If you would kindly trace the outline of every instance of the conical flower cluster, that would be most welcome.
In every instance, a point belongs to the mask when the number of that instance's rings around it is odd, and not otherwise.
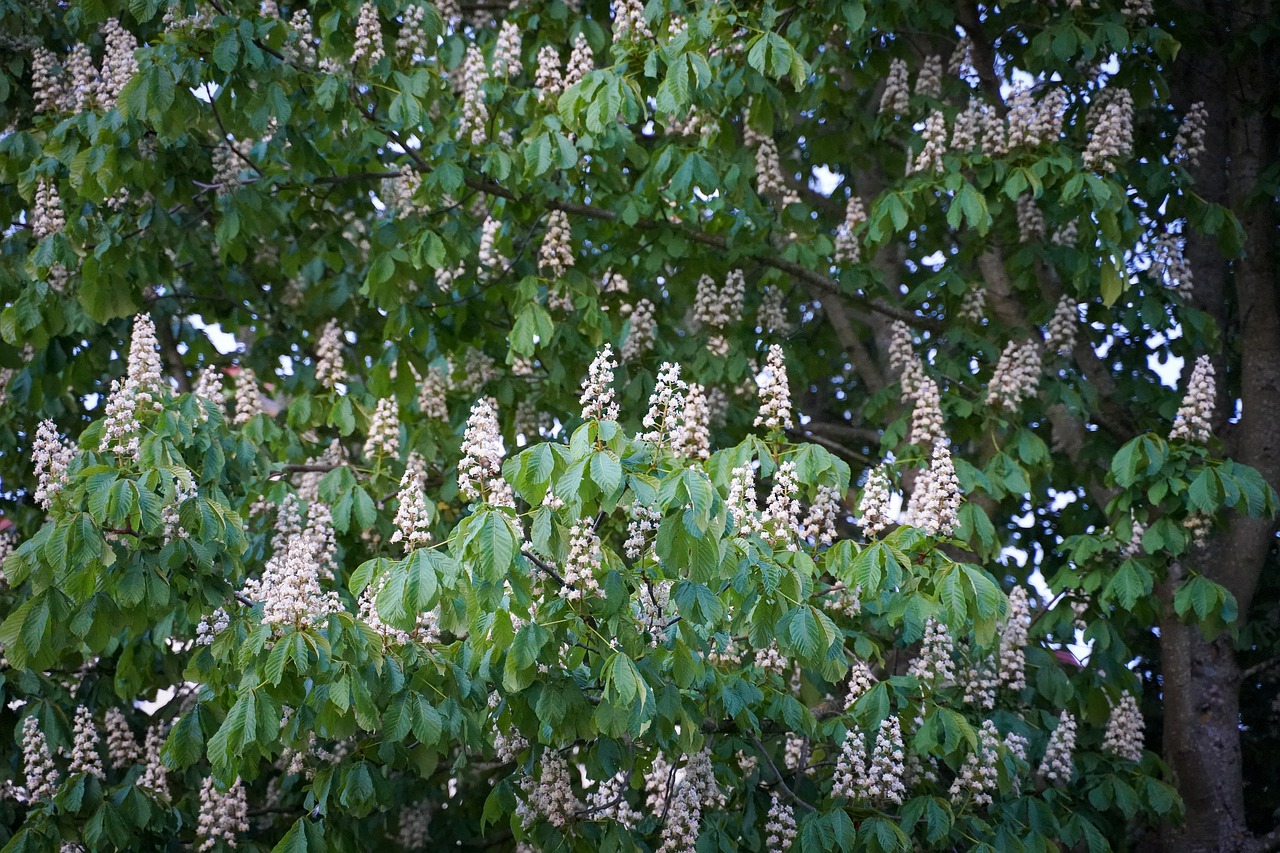
[[[955,681],[955,671],[952,659],[954,645],[948,626],[932,617],[926,623],[921,652],[912,662],[909,669],[910,675],[923,681],[931,683],[947,683]]]
[[[855,264],[861,261],[861,241],[856,230],[868,220],[863,203],[857,195],[851,195],[846,203],[845,219],[836,230],[834,260],[837,264]]]
[[[1131,153],[1133,142],[1133,120],[1134,106],[1131,93],[1125,88],[1106,88],[1099,96],[1098,102],[1089,113],[1093,122],[1089,141],[1083,154],[1083,161],[1086,169],[1113,172],[1116,168],[1114,161],[1123,159]]]
[[[578,519],[569,532],[569,548],[562,574],[564,584],[558,590],[559,596],[569,601],[581,600],[585,598],[589,600],[600,593],[600,588],[595,576],[595,569],[602,561],[600,539],[594,534],[592,518]]]
[[[836,538],[836,521],[841,511],[841,495],[839,489],[831,486],[821,485],[818,490],[801,530],[801,534],[804,538],[813,540],[816,545],[833,545]]]
[[[556,279],[563,277],[567,269],[575,265],[575,259],[572,247],[572,234],[567,215],[563,211],[554,210],[549,214],[547,230],[539,249],[538,266],[540,274],[547,278]]]
[[[772,798],[765,826],[766,840],[766,848],[769,853],[788,853],[791,849],[797,836],[797,830],[792,807],[788,804],[781,803],[775,794]]]
[[[391,543],[404,542],[406,551],[428,546],[432,542],[431,527],[431,514],[425,495],[426,475],[425,462],[419,452],[415,451],[410,454],[398,495],[398,506],[394,521],[395,531],[392,536]]]
[[[432,364],[428,369],[426,376],[421,378],[419,386],[417,400],[419,412],[424,418],[448,421],[449,417],[447,398],[449,383],[446,369]]]
[[[518,77],[522,71],[520,30],[513,21],[504,21],[501,26],[495,43],[492,66],[494,75],[499,77],[510,78]]]
[[[246,581],[243,590],[244,596],[262,603],[263,620],[278,635],[291,628],[317,627],[324,624],[331,614],[343,611],[342,603],[334,592],[324,592],[321,588],[321,577],[332,574],[332,526],[324,524],[322,519],[309,512],[312,522],[306,531],[287,535],[283,544],[266,563],[261,579]]]
[[[1176,163],[1186,163],[1197,166],[1200,156],[1205,152],[1205,135],[1208,122],[1208,112],[1202,100],[1191,105],[1176,134],[1170,156],[1170,160]]]
[[[354,39],[354,48],[350,61],[350,66],[358,68],[367,68],[377,64],[384,57],[382,25],[377,6],[372,0],[366,0],[360,8],[357,20]]]
[[[211,365],[205,367],[200,373],[192,393],[195,397],[213,404],[214,408],[220,412],[224,412],[225,402],[225,390],[222,371]],[[203,404],[198,412],[202,421],[207,418],[207,412]]]
[[[38,719],[32,714],[23,719],[22,736],[25,783],[27,795],[32,801],[52,798],[58,791],[60,781],[58,772],[54,764],[45,736],[40,727]]]
[[[945,168],[942,157],[948,151],[946,118],[941,111],[935,110],[926,120],[922,134],[924,145],[913,161],[908,159],[909,173],[924,173],[941,174]]]
[[[1202,444],[1207,443],[1212,435],[1212,419],[1214,414],[1216,391],[1214,369],[1208,355],[1197,356],[1188,385],[1185,397],[1175,416],[1175,422],[1170,434],[1170,440],[1181,440]]]
[[[33,210],[30,222],[32,233],[36,240],[61,232],[65,227],[65,216],[63,212],[60,196],[56,183],[46,178],[40,178],[37,182]]]
[[[563,89],[566,90],[576,85],[584,79],[595,67],[594,55],[584,33],[579,32],[575,39],[574,44],[566,68],[563,80]]]
[[[1026,686],[1025,673],[1025,647],[1028,641],[1031,619],[1029,597],[1025,587],[1017,586],[1009,593],[1009,608],[1000,633],[999,658],[999,681],[1012,690],[1021,690]]]
[[[847,732],[839,754],[833,776],[832,796],[855,801],[862,799],[867,779],[867,757],[865,741],[861,733],[855,729]]]
[[[253,417],[265,413],[261,391],[253,370],[242,366],[236,378],[233,426],[242,426],[248,423]]]
[[[510,485],[502,478],[501,467],[505,450],[497,419],[495,403],[490,398],[482,398],[473,405],[467,423],[461,448],[463,456],[458,468],[458,479],[459,491],[464,500],[480,500],[499,506],[514,506],[514,497]]]
[[[147,314],[138,314],[135,319],[125,378],[113,382],[105,408],[106,415],[101,450],[136,456],[139,452],[140,432],[139,414],[149,409],[159,411],[162,407],[160,396],[163,389],[155,326]]]
[[[1119,703],[1112,708],[1104,738],[1102,749],[1112,753],[1125,760],[1136,761],[1141,760],[1143,749],[1144,721],[1136,700],[1128,690],[1122,693]]]
[[[654,389],[650,396],[648,408],[642,420],[642,424],[646,431],[640,435],[641,440],[661,445],[672,445],[676,432],[683,422],[687,385],[680,377],[680,365],[670,362],[664,362],[660,368]]]
[[[105,773],[101,756],[98,750],[99,734],[91,712],[85,705],[79,705],[75,713],[71,759],[68,771],[71,775],[82,773],[104,779]]]
[[[616,401],[614,387],[614,370],[618,366],[613,357],[611,345],[606,343],[589,366],[588,375],[583,379],[580,401],[583,420],[617,420],[619,416],[619,408]]]
[[[875,741],[868,766],[865,794],[872,802],[902,804],[906,794],[905,779],[905,747],[900,723],[897,717],[889,716],[881,722]]]
[[[206,777],[202,785],[197,828],[198,845],[197,850],[201,853],[215,849],[220,841],[233,848],[237,846],[239,834],[248,831],[247,802],[242,782],[238,778],[227,792],[218,791],[213,777]]]
[[[148,729],[145,741],[145,762],[143,774],[139,777],[137,785],[152,792],[153,794],[167,799],[170,795],[167,780],[167,771],[161,758],[161,751],[165,738],[165,732],[161,723],[155,723]]]
[[[644,10],[644,3],[639,0],[613,0],[614,37],[616,42],[638,41],[642,39],[650,39],[654,37],[645,19]]]
[[[418,3],[409,3],[401,12],[401,26],[395,42],[396,63],[405,67],[411,67],[423,61],[429,56],[434,45],[428,38],[426,30],[426,7]]]
[[[400,423],[397,403],[393,397],[378,399],[371,421],[368,434],[362,449],[364,455],[368,460],[377,455],[385,455],[393,458],[399,455],[400,435]]]
[[[111,707],[105,713],[104,717],[106,732],[108,758],[113,768],[120,769],[127,767],[142,757],[142,749],[132,731],[123,713],[119,708]]]
[[[967,801],[978,807],[992,804],[998,780],[997,764],[999,756],[1000,737],[994,723],[990,720],[984,720],[979,730],[978,749],[967,757],[949,791],[952,804],[961,805]]]
[[[116,18],[110,18],[101,26],[105,47],[101,70],[99,74],[97,97],[100,107],[105,110],[114,108],[123,89],[138,71],[138,64],[134,55],[139,44],[133,34],[124,28]]]
[[[1007,344],[998,361],[988,388],[986,404],[1008,412],[1014,412],[1023,399],[1033,397],[1037,393],[1041,370],[1041,352],[1039,344],[1032,338],[1020,343],[1012,341]]]
[[[887,529],[894,522],[890,515],[892,488],[887,465],[879,465],[869,473],[858,508],[858,518],[856,523],[861,527],[865,536],[869,537],[874,536]]]
[[[325,388],[335,391],[337,384],[346,381],[347,375],[343,362],[344,332],[335,318],[325,325],[317,344],[315,370],[317,381]]]
[[[32,458],[34,470],[37,480],[37,487],[33,497],[42,508],[50,509],[56,496],[68,481],[67,470],[76,453],[75,446],[61,437],[53,420],[46,419],[40,423],[32,447]]]
[[[564,759],[554,751],[549,750],[544,752],[540,761],[540,774],[537,782],[528,776],[520,785],[525,794],[525,801],[517,803],[516,814],[526,829],[532,826],[539,818],[547,820],[554,827],[564,827],[584,808],[573,790],[569,768]]]
[[[910,437],[911,443],[928,447],[945,438],[943,415],[941,409],[940,392],[935,380],[922,375],[916,381],[913,396],[915,404],[912,414],[912,429]]]
[[[1045,350],[1064,356],[1069,356],[1074,349],[1077,338],[1077,332],[1080,321],[1078,303],[1070,297],[1064,295],[1060,300],[1049,323],[1045,344]]]
[[[784,548],[788,550],[798,550],[796,537],[800,524],[800,505],[798,499],[799,487],[796,477],[796,464],[792,461],[781,462],[774,474],[774,483],[766,502],[760,521],[763,537],[775,548]]]
[[[793,427],[790,389],[786,371],[786,361],[782,346],[773,343],[768,350],[765,367],[755,376],[760,402],[759,412],[754,422],[755,426],[764,426],[770,430],[780,429],[785,430]]]
[[[950,536],[958,523],[958,514],[961,500],[959,484],[947,441],[939,440],[934,444],[930,467],[918,473],[906,513],[910,524],[923,530],[931,536],[941,535]]]
[[[879,107],[879,113],[883,116],[904,116],[908,113],[910,101],[909,70],[905,60],[895,57],[891,61]]]
[[[537,53],[536,60],[534,84],[539,103],[546,105],[553,106],[565,89],[560,62],[560,56],[552,45],[544,45]]]
[[[483,89],[488,79],[488,74],[483,55],[477,45],[472,44],[468,47],[461,69],[461,115],[459,127],[459,139],[469,140],[471,145],[482,145],[487,141],[489,116]]]
[[[1074,773],[1073,756],[1075,749],[1077,730],[1075,718],[1071,713],[1064,711],[1055,729],[1051,735],[1040,768],[1041,774],[1050,784],[1065,784],[1070,782]]]

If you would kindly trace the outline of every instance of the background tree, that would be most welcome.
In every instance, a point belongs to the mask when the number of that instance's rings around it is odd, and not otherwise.
[[[1060,848],[1270,849],[1275,846],[1276,768],[1252,759],[1275,741],[1276,588],[1263,582],[1273,554],[1280,344],[1274,258],[1274,17],[1269,3],[1091,3],[571,4],[112,2],[7,3],[0,80],[4,406],[0,410],[7,588],[0,592],[5,792],[0,814],[6,849],[422,848],[883,850]]]

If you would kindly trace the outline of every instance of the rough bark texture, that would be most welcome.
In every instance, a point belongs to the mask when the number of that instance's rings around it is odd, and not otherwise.
[[[1272,5],[1265,0],[1241,3],[1206,1],[1184,3],[1184,8],[1217,28],[1192,42],[1173,81],[1175,103],[1182,108],[1203,100],[1210,111],[1206,153],[1195,173],[1198,189],[1207,200],[1229,205],[1244,230],[1244,257],[1229,262],[1222,259],[1212,238],[1191,237],[1187,253],[1195,274],[1196,303],[1217,320],[1230,349],[1216,355],[1228,413],[1237,394],[1242,402],[1241,422],[1224,431],[1227,455],[1258,469],[1273,486],[1280,485],[1280,319],[1274,261],[1275,210],[1269,199],[1256,196],[1259,177],[1275,154],[1273,129],[1267,116],[1275,95],[1275,72],[1260,48],[1246,40],[1251,23],[1268,20]],[[1164,682],[1164,757],[1174,771],[1186,810],[1186,823],[1166,831],[1165,848],[1180,851],[1238,851],[1270,849],[1271,838],[1253,838],[1246,827],[1239,724],[1240,670],[1228,635],[1209,642],[1197,629],[1184,626],[1172,612],[1171,595],[1183,567],[1175,566],[1164,591],[1165,615],[1161,623],[1161,651]],[[1228,588],[1236,598],[1242,618],[1247,616],[1275,531],[1274,521],[1233,517],[1194,567]]]

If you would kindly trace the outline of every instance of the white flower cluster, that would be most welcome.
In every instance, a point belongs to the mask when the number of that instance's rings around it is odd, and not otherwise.
[[[155,326],[147,314],[137,314],[135,318],[125,377],[112,383],[110,395],[105,406],[106,417],[101,446],[102,451],[133,455],[136,459],[139,451],[139,414],[149,408],[158,411],[162,408],[160,396],[163,389]]]
[[[783,461],[778,467],[774,475],[774,482],[760,520],[762,535],[774,548],[785,548],[793,551],[798,550],[796,536],[800,523],[800,505],[798,499],[799,487],[796,477],[796,464],[792,461]]]
[[[771,344],[767,353],[765,367],[755,376],[760,402],[759,412],[754,421],[754,426],[764,426],[771,430],[779,429],[783,430],[793,428],[792,408],[789,384],[787,377],[785,356],[782,347],[777,344]]]
[[[235,848],[238,843],[238,834],[249,830],[246,793],[239,777],[226,792],[219,791],[213,778],[206,776],[201,788],[197,830],[198,843],[197,850],[203,853],[217,847],[220,841],[228,847]]]
[[[1193,546],[1197,548],[1202,548],[1206,547],[1213,525],[1212,516],[1207,513],[1196,511],[1189,514],[1183,521],[1183,525],[1190,535]],[[4,562],[0,558],[0,563]]]
[[[911,443],[923,446],[930,446],[946,438],[940,402],[940,391],[935,381],[921,374],[915,383],[914,392],[908,397],[914,399],[915,404],[912,414],[912,428],[910,436]]]
[[[1204,101],[1198,101],[1191,105],[1176,134],[1170,156],[1170,160],[1175,163],[1187,163],[1191,165],[1198,165],[1200,156],[1205,152],[1205,135],[1208,122],[1208,112]]]
[[[661,845],[658,849],[658,853],[683,853],[695,849],[700,831],[702,818],[702,810],[697,791],[685,781],[677,785],[669,807],[666,821],[661,834]]]
[[[394,520],[395,531],[392,536],[391,543],[405,542],[406,552],[428,546],[431,542],[431,510],[427,503],[425,492],[426,470],[425,461],[416,450],[410,454],[400,485],[397,510]]]
[[[572,247],[572,236],[571,227],[567,216],[562,210],[554,210],[549,214],[547,229],[539,249],[538,264],[539,273],[545,277],[555,279],[563,277],[567,269],[575,265],[575,259]]]
[[[709,459],[711,454],[710,427],[712,416],[711,405],[704,386],[697,383],[690,383],[686,391],[682,417],[672,433],[672,450],[677,456],[690,459],[705,460]]]
[[[993,159],[1008,153],[1009,149],[1006,123],[997,110],[989,105],[983,105],[977,117],[978,129],[980,133],[980,146],[983,154],[987,157]]]
[[[1106,88],[1100,94],[1090,113],[1091,122],[1090,137],[1082,157],[1085,169],[1114,172],[1116,167],[1113,160],[1126,158],[1132,149],[1133,141],[1133,120],[1134,106],[1131,92],[1122,88]]]
[[[213,404],[219,412],[223,411],[225,404],[225,388],[221,371],[211,365],[205,367],[200,373],[192,393],[195,397]],[[207,411],[202,404],[199,410],[199,416],[202,421],[207,420]]]
[[[563,91],[573,87],[583,80],[595,67],[594,55],[584,33],[579,32],[575,39],[563,78]]]
[[[589,518],[581,518],[571,527],[569,537],[569,548],[562,574],[564,584],[557,590],[560,597],[568,601],[589,600],[600,593],[599,584],[595,577],[595,569],[602,563],[601,544],[593,529],[593,521]]]
[[[975,806],[991,805],[998,778],[997,763],[999,755],[1000,738],[994,723],[990,720],[985,720],[980,724],[978,750],[968,755],[949,791],[952,803],[958,806],[969,800]]]
[[[836,538],[836,521],[841,512],[842,497],[839,488],[823,485],[818,487],[817,493],[806,518],[801,527],[801,536],[812,541],[818,545],[833,545]]]
[[[961,501],[960,488],[947,440],[939,440],[934,444],[930,467],[919,472],[907,508],[907,515],[910,524],[923,530],[930,536],[950,536],[958,523],[958,514]]]
[[[294,63],[307,68],[315,66],[317,61],[317,50],[312,19],[308,9],[302,7],[293,12],[289,20],[289,26],[293,31],[294,39],[284,47],[285,53]]]
[[[570,823],[583,806],[573,791],[568,766],[564,759],[552,750],[543,753],[540,763],[540,774],[537,782],[527,776],[520,785],[525,795],[525,801],[516,804],[516,814],[524,828],[528,829],[541,817],[556,827],[562,827]]]
[[[448,422],[449,417],[447,399],[447,394],[449,385],[447,371],[441,367],[433,365],[428,368],[426,376],[421,379],[419,386],[417,400],[419,412],[424,417]]]
[[[32,461],[38,484],[33,498],[43,509],[50,509],[56,496],[68,481],[67,470],[76,453],[76,448],[72,443],[61,438],[53,421],[47,418],[39,424],[32,446]]]
[[[738,535],[745,537],[761,531],[760,521],[757,514],[758,510],[754,468],[748,463],[735,469],[732,473],[726,503],[729,512],[738,529]]]
[[[537,52],[536,61],[534,83],[539,103],[553,106],[558,98],[564,91],[565,87],[560,65],[560,56],[554,47],[550,45],[545,45]]]
[[[984,709],[993,709],[995,705],[996,693],[999,681],[996,664],[991,656],[986,656],[962,668],[958,675],[957,681],[962,690],[962,702]]]
[[[236,378],[235,389],[233,426],[242,426],[248,423],[253,417],[265,413],[262,393],[258,384],[254,371],[247,367],[242,366]]]
[[[1016,201],[1016,215],[1020,242],[1025,244],[1043,241],[1046,233],[1046,225],[1044,217],[1031,194],[1023,192]]]
[[[925,172],[940,174],[944,171],[943,156],[947,151],[947,129],[945,117],[941,111],[935,109],[926,120],[922,134],[924,145],[913,161],[908,157],[908,174]]]
[[[205,646],[212,645],[218,634],[230,627],[230,618],[224,609],[220,607],[211,613],[203,616],[197,624],[194,643],[198,646]]]
[[[173,468],[174,495],[172,501],[162,507],[161,518],[164,529],[164,536],[166,543],[189,538],[189,532],[181,525],[181,507],[187,501],[197,497],[198,489],[190,471],[184,468]]]
[[[765,826],[766,840],[766,850],[770,853],[788,853],[797,837],[797,830],[792,807],[788,804],[781,804],[776,794],[772,798]]]
[[[501,467],[505,450],[498,423],[495,403],[489,398],[481,398],[472,406],[464,434],[462,449],[463,457],[458,468],[458,483],[461,496],[466,500],[479,500],[498,506],[514,506],[515,500],[510,485],[502,478]]]
[[[80,112],[91,108],[98,88],[98,72],[93,63],[89,47],[82,43],[74,45],[63,65],[70,78],[69,85],[64,89],[61,107],[65,112]]]
[[[142,749],[131,729],[122,711],[116,707],[111,707],[105,713],[104,719],[106,732],[108,758],[113,768],[118,769],[124,768],[143,757]]]
[[[926,622],[921,652],[911,663],[908,674],[924,682],[944,684],[955,681],[955,671],[952,659],[954,645],[948,626],[931,616]]]
[[[741,270],[733,270],[727,276],[723,286],[718,288],[712,276],[703,274],[698,281],[692,315],[693,324],[695,328],[705,325],[717,329],[723,329],[738,320],[742,315],[745,292],[745,278]]]
[[[334,391],[338,383],[346,381],[347,374],[343,364],[343,349],[345,334],[337,320],[333,319],[326,324],[322,332],[317,345],[315,367],[316,379],[324,387]]]
[[[855,193],[847,200],[844,220],[838,228],[835,237],[835,248],[833,260],[838,264],[855,264],[861,261],[861,241],[856,231],[867,219],[867,215],[862,201]]]
[[[1150,253],[1150,272],[1157,279],[1185,296],[1190,296],[1194,287],[1193,269],[1185,256],[1185,238],[1179,233],[1168,227],[1153,241]]]
[[[30,223],[33,236],[38,240],[60,232],[65,228],[65,218],[58,189],[55,182],[46,178],[39,178],[36,185],[33,210]]]
[[[1199,355],[1196,360],[1188,383],[1186,395],[1176,414],[1173,428],[1170,433],[1170,440],[1181,440],[1202,444],[1207,443],[1211,437],[1216,395],[1215,372],[1208,355]]]
[[[433,43],[429,41],[425,28],[426,12],[425,6],[410,2],[401,13],[401,26],[395,42],[396,61],[403,66],[412,66],[426,59],[430,54]]]
[[[871,537],[887,529],[893,522],[891,515],[891,484],[887,465],[881,464],[869,473],[858,507],[859,516],[856,523],[861,527],[865,536]]]
[[[1064,295],[1058,303],[1048,326],[1045,342],[1046,350],[1064,356],[1069,356],[1075,347],[1080,320],[1078,304],[1073,298]]]
[[[1077,727],[1074,716],[1070,713],[1063,711],[1057,726],[1051,735],[1039,770],[1047,782],[1054,784],[1064,784],[1070,782],[1074,773],[1073,754],[1075,750]]]
[[[902,804],[906,793],[904,778],[906,770],[905,763],[905,747],[900,723],[897,717],[891,715],[882,721],[874,743],[863,789],[866,797],[877,803],[887,803]]]
[[[508,264],[507,258],[497,249],[496,242],[503,225],[500,220],[487,215],[482,224],[477,256],[478,266],[478,275],[485,281],[506,270]]]
[[[762,296],[760,304],[757,310],[757,326],[762,333],[776,333],[788,331],[789,327],[785,297],[781,288],[777,285],[767,286]]]
[[[999,674],[1000,682],[1012,690],[1021,690],[1026,686],[1025,673],[1025,647],[1028,641],[1031,622],[1029,595],[1023,586],[1016,586],[1009,594],[1009,608],[1000,633],[999,658]]]
[[[642,420],[642,424],[646,431],[638,437],[642,440],[660,445],[673,443],[684,417],[687,385],[680,377],[680,365],[670,362],[664,362],[660,367],[654,389],[650,396],[647,411]]]
[[[783,168],[777,143],[772,137],[760,136],[757,141],[755,153],[756,188],[759,195],[775,200],[782,207],[800,203],[799,194],[787,182],[787,177]]]
[[[354,68],[367,68],[377,64],[384,56],[382,25],[377,6],[372,0],[366,0],[359,9],[354,38],[354,48],[349,64]]]
[[[521,58],[521,43],[520,30],[513,21],[504,21],[501,26],[495,43],[492,63],[494,75],[507,78],[518,77],[523,69]]]
[[[25,784],[27,795],[32,801],[51,798],[57,793],[60,783],[60,778],[38,720],[33,714],[24,718],[22,728],[23,734],[22,741]]]
[[[614,22],[614,37],[617,42],[636,41],[655,38],[645,19],[644,10],[644,3],[639,0],[616,0],[611,4]]]
[[[424,849],[430,839],[429,831],[433,805],[430,800],[423,799],[402,809],[399,818],[399,829],[395,839],[401,850],[412,851]]]
[[[105,110],[114,108],[122,91],[139,69],[135,54],[138,44],[134,35],[124,28],[116,18],[110,18],[102,25],[102,30],[105,46],[101,70],[99,74],[97,96],[100,107]]]
[[[143,774],[139,778],[136,785],[166,799],[170,796],[167,780],[167,771],[160,756],[165,739],[164,725],[158,722],[148,728],[145,740],[145,761]]]
[[[68,773],[72,775],[82,773],[102,779],[106,779],[101,756],[98,750],[100,738],[92,713],[87,706],[79,705],[76,710],[74,719],[72,748]]]
[[[1105,734],[1102,749],[1112,753],[1125,760],[1138,761],[1142,759],[1143,745],[1144,722],[1141,712],[1135,699],[1127,689],[1122,693],[1119,703],[1112,709]]]
[[[367,459],[379,454],[394,457],[398,455],[400,442],[400,423],[397,403],[393,397],[378,399],[371,420],[368,434],[362,449],[363,454]]]
[[[986,289],[978,285],[966,291],[956,313],[956,319],[975,325],[980,325],[985,318],[986,298]]]
[[[858,659],[851,665],[850,676],[845,702],[846,710],[851,709],[858,699],[874,687],[877,681],[869,665],[864,660]]]
[[[1042,358],[1039,344],[1032,338],[1020,343],[1012,341],[1007,344],[998,361],[987,389],[986,404],[1007,412],[1014,412],[1023,399],[1035,396],[1039,384]]]
[[[462,367],[461,376],[456,383],[456,388],[468,394],[473,394],[477,392],[486,384],[498,376],[495,359],[488,354],[474,347],[469,347],[465,354]]]
[[[331,573],[332,553],[331,528],[322,523],[325,512],[309,516],[313,522],[305,532],[288,535],[284,544],[266,563],[261,578],[245,581],[243,592],[248,598],[262,601],[264,622],[278,635],[288,628],[317,627],[323,625],[330,615],[342,611],[342,604],[336,593],[321,591],[321,578],[327,571]]]
[[[477,45],[471,44],[467,49],[461,68],[461,115],[459,127],[459,138],[468,139],[472,145],[483,145],[488,139],[487,127],[489,115],[484,95],[483,88],[488,79],[488,74],[483,55]]]
[[[613,386],[615,369],[618,365],[613,359],[612,346],[606,343],[589,366],[588,373],[582,383],[582,393],[579,401],[582,406],[582,420],[618,420],[619,410]]]
[[[642,626],[650,635],[650,644],[654,646],[666,639],[668,626],[671,620],[669,615],[671,611],[670,598],[673,581],[662,580],[656,583],[646,581],[638,587],[638,617]]]
[[[914,92],[917,96],[938,100],[942,99],[942,61],[940,55],[931,55],[926,57],[917,77]]]
[[[626,799],[627,789],[627,779],[625,774],[620,772],[601,782],[597,789],[588,796],[587,809],[593,820],[617,822],[627,829],[632,829],[644,818],[643,814],[634,808]]]
[[[57,57],[53,52],[39,46],[33,49],[31,62],[33,107],[36,113],[52,112],[57,110],[63,98],[63,92],[57,68]]]
[[[852,728],[846,734],[833,774],[832,796],[853,801],[860,800],[867,780],[867,756],[865,742],[862,733]]]
[[[892,115],[905,116],[909,112],[910,98],[909,73],[906,61],[895,57],[891,61],[879,107],[879,115]]]

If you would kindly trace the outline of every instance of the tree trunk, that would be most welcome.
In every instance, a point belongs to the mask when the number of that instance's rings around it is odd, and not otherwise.
[[[1259,176],[1275,153],[1268,116],[1274,99],[1274,72],[1257,45],[1245,43],[1251,22],[1267,21],[1271,4],[1265,0],[1238,3],[1198,0],[1183,5],[1194,16],[1217,26],[1217,33],[1199,34],[1173,81],[1175,103],[1181,108],[1200,100],[1209,107],[1207,150],[1195,175],[1206,200],[1229,205],[1244,231],[1244,257],[1228,263],[1219,256],[1212,238],[1192,236],[1186,249],[1196,280],[1195,303],[1218,321],[1231,350],[1215,355],[1220,379],[1221,422],[1232,413],[1237,394],[1241,405],[1240,422],[1223,430],[1226,455],[1258,469],[1273,487],[1280,484],[1280,317],[1274,268],[1275,211],[1268,200],[1255,198]],[[1251,836],[1246,826],[1239,716],[1240,673],[1230,635],[1207,640],[1198,628],[1184,625],[1172,611],[1172,593],[1184,569],[1175,564],[1162,591],[1165,612],[1160,624],[1164,714],[1164,757],[1172,769],[1185,805],[1186,825],[1166,829],[1165,848],[1171,851],[1255,851],[1267,846]],[[1228,588],[1237,600],[1241,620],[1246,619],[1275,531],[1275,521],[1232,516],[1204,552],[1195,556],[1195,569]]]

